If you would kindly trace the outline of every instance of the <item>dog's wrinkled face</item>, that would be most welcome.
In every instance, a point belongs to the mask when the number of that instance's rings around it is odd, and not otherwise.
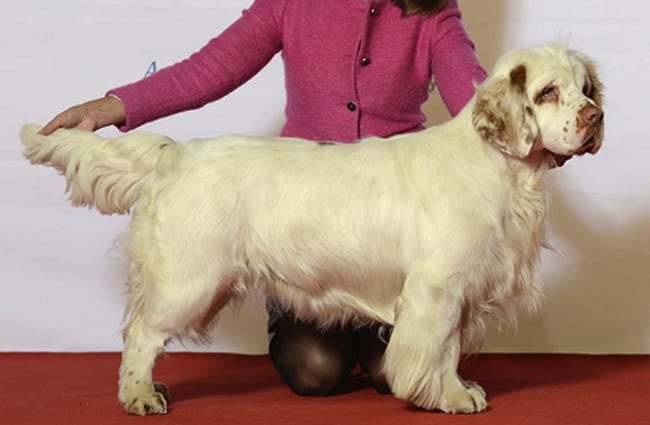
[[[515,51],[503,57],[495,67],[495,72],[486,83],[477,88],[476,106],[473,112],[473,124],[481,137],[494,144],[507,154],[523,158],[533,150],[544,149],[558,155],[570,156],[597,152],[602,144],[603,132],[602,85],[591,62],[579,53],[557,45]]]
[[[530,83],[527,88],[527,94],[534,104],[534,109],[541,135],[541,146],[554,153],[564,155],[595,153],[600,147],[602,142],[603,118],[602,106],[596,100],[602,100],[600,83],[589,62],[574,52],[568,52],[562,56],[557,56],[554,66],[542,67],[538,72],[533,65]]]

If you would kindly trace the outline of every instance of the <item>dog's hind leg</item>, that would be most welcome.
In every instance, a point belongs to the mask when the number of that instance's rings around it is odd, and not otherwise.
[[[172,335],[153,326],[149,323],[146,317],[136,317],[131,320],[124,332],[124,347],[120,371],[118,399],[129,414],[144,415],[163,414],[167,413],[167,401],[166,387],[162,384],[154,385],[152,377],[153,368],[157,357],[162,351],[166,342]]]
[[[168,395],[165,385],[153,382],[153,370],[157,356],[162,352],[165,344],[172,338],[182,336],[201,328],[209,314],[211,319],[228,301],[230,292],[227,285],[216,285],[209,279],[214,278],[215,273],[207,273],[201,277],[183,280],[173,273],[164,274],[173,280],[155,281],[153,277],[143,278],[146,273],[131,273],[130,280],[135,278],[136,282],[129,282],[131,287],[130,318],[123,331],[124,347],[120,374],[118,399],[129,414],[142,415],[167,414]]]
[[[420,407],[429,410],[439,409],[448,413],[474,413],[487,409],[485,394],[477,385],[465,385],[456,372],[461,355],[460,328],[462,305],[462,296],[458,288],[450,288],[447,284],[446,280],[427,270],[423,269],[408,276],[397,306],[395,326],[385,353],[384,369],[393,393],[398,397],[409,401]]]

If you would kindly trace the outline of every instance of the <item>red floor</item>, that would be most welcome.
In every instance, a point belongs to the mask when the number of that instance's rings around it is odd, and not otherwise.
[[[87,354],[6,354],[0,354],[0,423],[10,425],[35,424],[93,425],[112,424],[301,424],[369,424],[373,425],[390,424],[550,424],[554,425],[577,424],[650,424],[650,356],[496,355],[481,355],[467,361],[461,368],[464,377],[481,383],[489,395],[490,411],[477,415],[457,416],[419,411],[392,397],[379,395],[362,380],[350,380],[339,395],[322,398],[305,398],[294,395],[282,384],[266,356],[249,356],[218,354],[171,354],[159,359],[155,379],[167,382],[173,401],[167,416],[140,418],[126,415],[116,400],[117,371],[120,359],[117,353]]]

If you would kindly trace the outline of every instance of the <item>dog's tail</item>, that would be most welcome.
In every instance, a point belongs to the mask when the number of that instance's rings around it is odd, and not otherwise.
[[[137,133],[137,137],[127,135],[114,139],[105,139],[91,132],[72,129],[60,129],[47,136],[39,134],[40,127],[29,123],[22,128],[20,136],[25,148],[23,154],[33,164],[41,164],[53,167],[65,176],[67,183],[66,192],[70,192],[70,199],[73,205],[94,207],[103,214],[127,213],[135,201],[139,188],[139,182],[154,170],[161,148],[175,143],[170,139],[154,134]]]

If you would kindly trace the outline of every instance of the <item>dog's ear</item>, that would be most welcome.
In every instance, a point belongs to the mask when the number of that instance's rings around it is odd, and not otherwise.
[[[534,113],[533,106],[526,93],[526,77],[527,71],[525,65],[518,65],[512,69],[507,77],[489,80],[476,88],[476,100],[472,116],[472,124],[480,136],[486,141],[491,143],[508,155],[523,158],[528,155],[539,136],[539,129]]]
[[[603,84],[596,70],[596,66],[592,60],[577,52],[586,70],[587,74],[585,89],[585,95],[594,101],[596,105],[603,108],[604,92]]]
[[[584,55],[578,52],[575,52],[579,57],[587,73],[585,80],[584,95],[593,101],[601,110],[603,109],[604,95],[604,86],[596,70],[596,66],[593,61]],[[593,137],[594,142],[593,146],[589,151],[589,153],[594,154],[599,150],[602,145],[604,134],[604,124],[601,124],[596,130],[596,132]]]

